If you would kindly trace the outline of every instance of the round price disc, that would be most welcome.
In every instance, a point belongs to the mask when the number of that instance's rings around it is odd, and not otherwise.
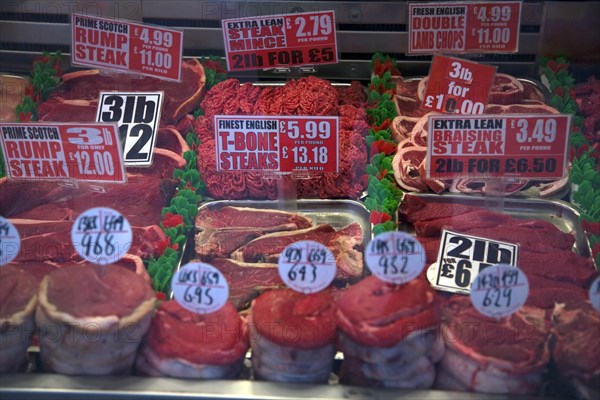
[[[208,314],[216,311],[223,307],[227,301],[229,296],[229,288],[227,280],[219,270],[209,264],[197,262],[187,264],[178,270],[174,275],[171,282],[171,287],[174,299],[183,307],[192,312],[200,314]]]
[[[8,263],[14,260],[20,252],[20,236],[17,230],[11,222],[3,217],[0,217],[0,266]]]
[[[517,268],[506,264],[499,264],[487,268],[478,274],[471,286],[470,298],[473,305],[481,314],[498,319],[510,316],[521,308],[527,300],[529,292],[529,285],[528,280],[524,272]]]
[[[328,287],[335,277],[336,271],[336,263],[334,255],[327,247],[320,243],[313,241],[305,240],[307,241],[299,241],[287,246],[280,255],[278,262],[278,268],[280,276],[287,286],[296,291],[307,294],[318,292]]]
[[[90,262],[103,265],[115,263],[119,260],[126,254],[130,247],[132,242],[132,229],[127,219],[117,211],[110,208],[99,207],[89,209],[79,215],[72,226],[71,235],[71,239],[77,253],[84,259]]]
[[[366,255],[366,263],[372,274],[376,276],[383,281],[395,284],[404,284],[416,278],[423,270],[425,263],[425,257],[422,245],[412,235],[402,232],[392,231],[383,233],[378,235],[369,243]]]
[[[589,291],[589,295],[590,301],[593,307],[599,312],[600,312],[600,276],[598,276],[593,282],[591,286]]]

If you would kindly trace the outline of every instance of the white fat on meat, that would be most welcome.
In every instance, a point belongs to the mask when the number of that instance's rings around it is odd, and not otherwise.
[[[153,351],[150,346],[143,346],[136,360],[136,370],[146,376],[159,377],[167,376],[172,377],[190,379],[225,379],[234,378],[238,376],[242,368],[244,356],[237,362],[227,365],[219,365],[197,364],[178,358],[162,358]]]

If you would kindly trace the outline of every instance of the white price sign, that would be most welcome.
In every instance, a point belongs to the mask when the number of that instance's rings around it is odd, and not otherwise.
[[[278,267],[281,278],[285,282],[287,286],[296,291],[303,293],[313,293],[318,292],[328,287],[335,277],[336,271],[336,263],[335,258],[331,251],[322,244],[314,241],[305,240],[296,242],[286,247],[282,252],[278,261]]]
[[[589,291],[589,295],[590,301],[593,307],[599,312],[600,312],[600,276],[598,276],[593,282],[591,286]]]
[[[174,299],[183,307],[192,312],[200,314],[208,314],[219,310],[227,302],[229,295],[229,289],[227,280],[219,270],[209,264],[198,262],[193,262],[187,264],[178,270],[174,275],[171,282],[171,287]]]
[[[115,263],[123,257],[127,252],[132,242],[132,229],[127,219],[117,211],[110,208],[98,207],[89,209],[78,216],[72,227],[71,234],[71,239],[76,251],[81,257],[90,262],[103,265]]]
[[[3,217],[0,217],[0,266],[10,262],[16,258],[20,250],[20,236],[17,230],[11,222]]]
[[[517,311],[524,305],[527,300],[529,292],[529,284],[526,275],[519,269],[513,266],[504,264],[500,264],[488,268],[478,274],[472,286],[470,294],[471,301],[473,305],[481,314],[498,319],[509,316]]]
[[[404,284],[414,279],[422,272],[425,261],[425,257],[422,245],[412,236],[406,233],[393,231],[394,232],[387,232],[377,235],[369,244],[366,256],[366,263],[372,273],[380,279],[387,282],[395,284]]]

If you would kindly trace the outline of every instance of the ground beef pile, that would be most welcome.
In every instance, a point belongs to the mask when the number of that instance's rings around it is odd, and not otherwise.
[[[367,160],[367,151],[364,139],[369,129],[363,107],[366,96],[360,83],[354,82],[349,86],[336,88],[326,80],[311,76],[288,82],[282,86],[259,87],[249,83],[241,84],[238,80],[229,79],[214,86],[205,96],[201,104],[204,114],[195,120],[195,130],[201,142],[198,148],[198,167],[203,180],[206,184],[208,194],[215,199],[274,199],[278,196],[277,179],[266,177],[260,172],[217,172],[213,120],[214,115],[224,114],[231,115],[289,115],[340,116],[339,147],[339,173],[324,173],[308,179],[296,179],[298,197],[311,198],[358,198],[366,187],[365,169]]]

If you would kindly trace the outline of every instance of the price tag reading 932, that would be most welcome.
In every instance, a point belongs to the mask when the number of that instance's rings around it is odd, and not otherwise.
[[[529,284],[526,275],[519,269],[513,266],[504,264],[498,264],[490,267],[479,273],[473,283],[470,294],[470,298],[473,305],[481,314],[498,319],[509,316],[517,311],[524,305],[527,300],[529,292]]]
[[[372,273],[383,281],[395,284],[404,284],[416,278],[423,270],[425,259],[423,248],[421,244],[412,236],[403,232],[392,231],[383,233],[376,236],[369,244],[366,256],[366,263]]]
[[[209,264],[198,262],[193,262],[185,265],[178,270],[174,275],[171,282],[171,287],[174,299],[183,307],[190,311],[200,314],[208,314],[217,311],[227,302],[229,294],[229,288],[227,280],[219,270]]]
[[[8,263],[14,260],[17,256],[20,250],[20,236],[17,230],[11,222],[3,217],[0,216],[0,266]]]
[[[115,263],[125,255],[131,246],[133,234],[132,229],[127,219],[117,211],[110,208],[100,207],[89,209],[78,216],[72,227],[71,238],[76,251],[81,257],[90,262],[103,265]]]
[[[0,140],[5,160],[5,166],[9,179],[30,180],[53,180],[57,181],[80,180],[96,182],[126,182],[126,177],[122,157],[122,152],[116,124],[59,123],[45,124],[30,123],[18,124],[4,124],[0,124],[1,131]]]
[[[337,270],[335,258],[331,251],[322,244],[314,241],[305,240],[296,242],[286,247],[282,252],[279,258],[278,263],[279,274],[288,287],[296,291],[307,294],[318,292],[328,287],[333,280]]]
[[[72,40],[71,44],[73,64],[127,71],[171,81],[181,81],[181,68],[183,33],[179,31],[117,19],[108,19],[82,14],[72,13]]]
[[[225,45],[227,66],[229,71],[276,68],[306,65],[329,64],[338,62],[334,11],[320,11],[303,13],[285,14],[222,20],[222,27]]]

